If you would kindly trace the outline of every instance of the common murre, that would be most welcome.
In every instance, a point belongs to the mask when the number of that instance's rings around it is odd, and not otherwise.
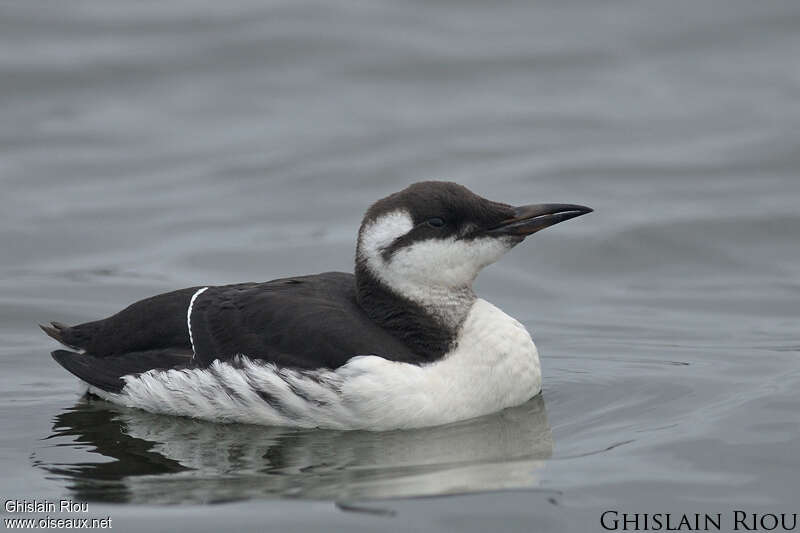
[[[374,203],[365,214],[357,238],[355,274],[333,272],[255,283],[189,288],[158,295],[135,303],[110,318],[69,327],[57,322],[41,328],[50,336],[75,351],[56,350],[52,358],[88,385],[88,391],[112,402],[156,412],[222,421],[291,426],[380,430],[429,426],[475,417],[523,403],[541,391],[541,374],[537,349],[524,326],[472,292],[472,284],[478,273],[529,235],[560,222],[591,212],[589,207],[567,204],[542,204],[517,207],[486,200],[454,182],[420,182]]]

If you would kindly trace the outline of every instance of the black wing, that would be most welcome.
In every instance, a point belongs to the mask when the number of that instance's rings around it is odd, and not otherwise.
[[[124,385],[123,376],[139,374],[154,369],[186,368],[192,364],[192,353],[188,334],[187,311],[191,297],[199,288],[188,288],[151,297],[135,303],[111,317],[70,327],[57,322],[41,327],[47,334],[61,343],[82,353],[64,350],[52,351],[53,358],[67,370],[89,384],[109,392],[119,392]]]
[[[192,356],[191,352],[187,350],[154,350],[102,357],[98,357],[64,350],[55,350],[51,355],[63,367],[71,373],[90,385],[109,392],[119,393],[124,386],[123,376],[140,374],[149,370],[157,369],[164,370],[176,368],[185,368],[190,365]]]
[[[54,321],[50,326],[40,326],[44,332],[66,346],[100,358],[161,349],[173,349],[184,351],[190,348],[187,320],[187,310],[192,296],[200,287],[193,287],[162,294],[136,302],[118,313],[107,318],[70,327]]]
[[[140,374],[149,370],[206,366],[217,359],[228,360],[239,354],[287,367],[303,369],[338,368],[355,355],[378,355],[392,360],[416,363],[425,362],[424,358],[410,350],[405,344],[370,320],[356,301],[354,275],[345,273],[326,273],[318,275],[208,288],[195,299],[191,317],[192,347],[187,324],[187,313],[192,297],[201,287],[178,290],[142,300],[108,318],[70,327],[56,322],[41,328],[49,335],[63,344],[84,353],[61,350],[52,353],[54,359],[66,369],[89,384],[110,392],[119,392],[124,385],[123,376]]]
[[[242,284],[209,288],[196,298],[191,315],[191,328],[196,364],[207,365],[216,359],[229,360],[238,354],[274,363],[280,366],[303,369],[338,368],[355,355],[377,355],[391,360],[418,363],[425,361],[395,337],[371,321],[356,301],[354,275],[345,273],[331,272],[317,275],[275,280],[270,282]]]

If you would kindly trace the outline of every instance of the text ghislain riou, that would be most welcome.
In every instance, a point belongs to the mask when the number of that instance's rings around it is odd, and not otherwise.
[[[720,513],[711,514],[699,513],[689,514],[667,513],[632,513],[608,510],[601,513],[600,524],[605,531],[720,531],[724,530],[739,531],[798,531],[798,513],[760,513],[735,510],[727,515]]]
[[[57,512],[84,513],[88,512],[88,503],[84,502],[77,502],[70,499],[66,499],[57,501],[43,500],[16,500],[12,499],[5,501],[4,508],[7,513],[52,513]]]

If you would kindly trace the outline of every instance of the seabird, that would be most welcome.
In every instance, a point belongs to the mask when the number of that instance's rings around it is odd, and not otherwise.
[[[566,204],[509,205],[488,200],[453,182],[419,182],[374,203],[365,214],[358,235],[354,274],[334,272],[287,278],[260,283],[191,287],[140,300],[111,317],[70,327],[54,321],[42,330],[71,350],[54,350],[53,358],[88,386],[87,391],[112,402],[149,411],[219,421],[302,427],[379,430],[432,426],[484,415],[526,402],[542,390],[538,351],[525,326],[473,292],[472,284],[479,272],[536,231],[593,211],[586,206]]]

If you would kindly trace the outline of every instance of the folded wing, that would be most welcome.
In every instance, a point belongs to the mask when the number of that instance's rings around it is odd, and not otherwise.
[[[374,355],[405,362],[422,362],[422,358],[412,352],[394,336],[371,321],[356,302],[354,277],[350,274],[331,272],[317,275],[275,280],[270,282],[211,287],[198,296],[192,308],[190,323],[196,364],[204,366],[215,360],[229,360],[238,355],[299,369],[338,368],[355,355]]]
[[[413,352],[397,338],[371,321],[356,301],[354,275],[332,272],[318,275],[206,288],[200,293],[198,287],[167,293],[143,300],[106,319],[70,327],[57,323],[41,327],[47,334],[76,351],[58,350],[51,354],[63,367],[92,386],[110,392],[119,392],[124,386],[124,376],[137,375],[146,371],[205,367],[216,360],[230,361],[239,355],[293,369],[336,369],[357,355],[376,355],[395,361],[421,363],[425,360]]]

